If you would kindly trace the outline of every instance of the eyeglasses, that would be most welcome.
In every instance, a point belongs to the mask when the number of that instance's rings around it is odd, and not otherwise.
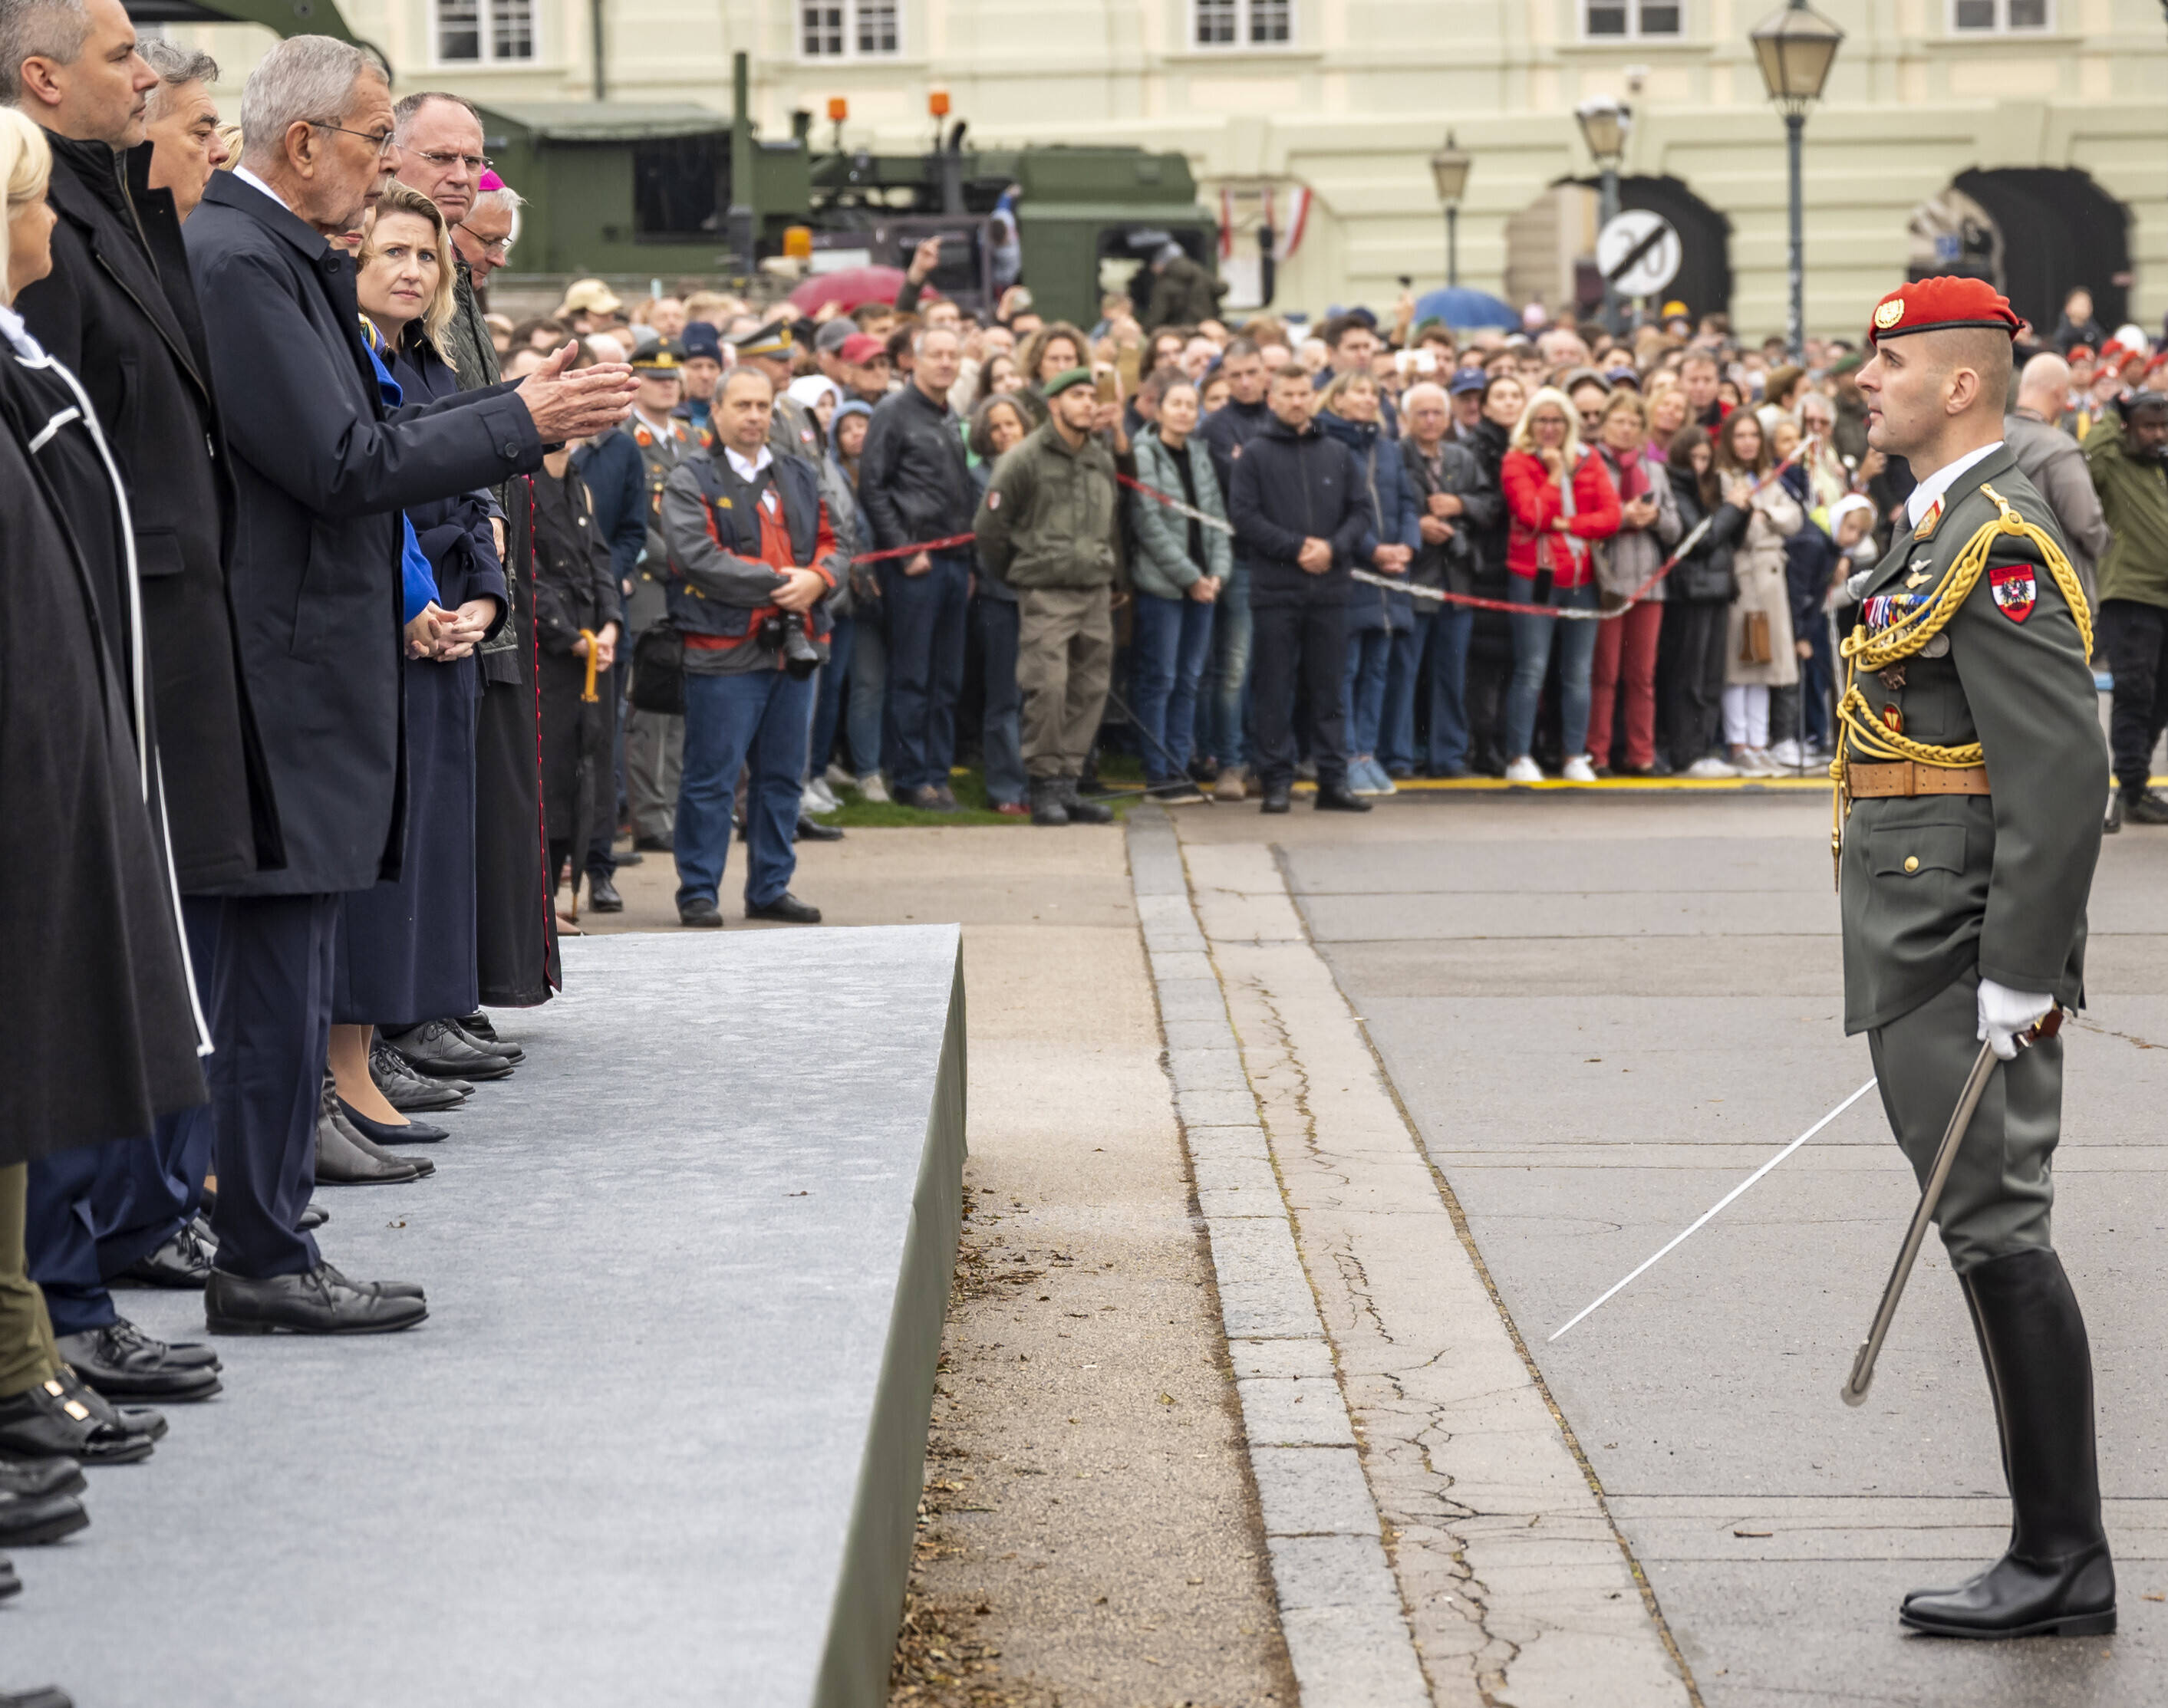
[[[469,236],[481,249],[485,254],[502,260],[507,257],[513,241],[509,234],[504,236],[492,239],[485,237],[465,222],[460,222],[457,229],[466,231]]]
[[[395,132],[390,129],[374,133],[361,132],[321,121],[309,121],[312,127],[356,136],[370,142],[379,156],[392,149]]]
[[[451,151],[418,151],[419,157],[440,169],[448,169],[455,165],[463,164],[471,172],[477,174],[493,167],[493,162],[489,156]]]

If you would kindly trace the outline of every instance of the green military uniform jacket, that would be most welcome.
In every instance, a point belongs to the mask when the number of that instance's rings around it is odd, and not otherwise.
[[[1893,702],[1900,710],[1905,738],[1941,747],[1980,744],[1991,794],[1857,799],[1849,809],[1840,864],[1847,1033],[1878,1028],[1922,1004],[1970,970],[2014,989],[2050,992],[2064,1006],[2080,1003],[2087,899],[2099,850],[2110,773],[2094,683],[2073,610],[2029,537],[1997,531],[1983,570],[1953,616],[1925,648],[1880,674],[1858,668],[1855,679],[1873,723]],[[1905,528],[1862,593],[1862,622],[1882,627],[1907,599],[1932,599],[1979,530],[2001,519],[1987,487],[2062,546],[2055,518],[2003,446],[1963,473],[1916,532]],[[1850,764],[1887,762],[1852,745]]]
[[[768,444],[773,454],[778,456],[794,456],[819,465],[824,459],[818,424],[805,405],[786,394],[778,393],[774,399]]]
[[[976,513],[974,528],[978,560],[984,569],[1011,588],[1087,588],[1119,585],[1124,581],[1116,469],[1113,455],[1095,435],[1072,449],[1051,422],[1037,428],[999,459]]]
[[[626,604],[627,632],[640,633],[666,615],[668,578],[668,554],[662,529],[662,499],[668,480],[681,461],[703,447],[704,438],[688,422],[672,417],[664,432],[657,432],[637,415],[616,430],[630,437],[640,454],[648,505],[644,553],[633,579],[634,591]]]
[[[2102,597],[2168,607],[2168,464],[2131,455],[2123,434],[2121,419],[2112,412],[2096,425],[2085,443],[2084,454],[2111,533],[2111,543],[2098,569]]]

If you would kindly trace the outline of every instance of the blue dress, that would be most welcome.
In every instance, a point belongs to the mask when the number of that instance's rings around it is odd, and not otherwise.
[[[396,1031],[425,1021],[470,1013],[479,1002],[476,948],[475,733],[481,685],[477,656],[446,663],[408,658],[403,670],[406,778],[404,853],[400,877],[346,895],[337,963],[333,1019]],[[411,537],[433,580],[436,602],[448,611],[476,597],[494,597],[502,623],[508,593],[489,522],[496,506],[484,490],[410,507]],[[457,376],[438,353],[410,327],[407,350],[379,354],[388,364],[386,402],[427,402],[458,393]],[[414,548],[410,545],[406,615],[419,610]]]

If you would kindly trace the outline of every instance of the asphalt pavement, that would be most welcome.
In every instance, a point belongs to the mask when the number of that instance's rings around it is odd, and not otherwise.
[[[1554,1344],[1545,1337],[1871,1075],[1865,1040],[1845,1037],[1826,800],[1749,797],[1570,799],[1551,796],[1395,801],[1363,819],[1197,809],[1177,815],[1196,888],[1206,844],[1269,841],[1311,936],[1369,1038],[1635,1562],[1706,1704],[2168,1704],[2168,1413],[2160,1406],[2162,1147],[2156,1122],[2168,1070],[2168,832],[2134,828],[2107,842],[2092,902],[2089,1007],[2070,1039],[2055,1233],[2087,1314],[2096,1355],[2107,1520],[2118,1556],[2122,1629],[2113,1639],[1972,1646],[1906,1636],[1894,1615],[1906,1588],[1955,1581],[2000,1552],[2008,1521],[1985,1379],[1947,1262],[1931,1242],[1862,1409],[1845,1408],[1837,1392],[1886,1276],[1916,1191],[1871,1093],[1676,1254]]]

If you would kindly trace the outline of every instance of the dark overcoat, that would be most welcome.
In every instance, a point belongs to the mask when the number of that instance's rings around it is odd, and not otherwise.
[[[12,338],[0,338],[0,860],[11,873],[38,873],[38,882],[0,884],[0,963],[28,998],[13,1003],[0,1034],[0,1166],[10,1166],[77,1144],[149,1132],[157,1116],[204,1101],[196,1026],[183,961],[177,899],[146,810],[142,761],[134,742],[130,691],[113,660],[130,656],[123,637],[108,635],[91,574],[51,485],[25,451],[56,417]]]
[[[154,727],[159,737],[173,860],[183,891],[215,891],[284,859],[267,765],[241,670],[238,625],[229,595],[226,564],[231,548],[232,494],[200,316],[172,194],[148,188],[151,144],[118,156],[108,146],[48,135],[56,157],[47,197],[56,215],[50,275],[23,289],[15,305],[39,343],[81,379],[126,484],[136,539]],[[104,502],[102,492],[60,491],[67,513],[84,517]]]
[[[401,508],[494,484],[539,464],[542,448],[529,413],[503,386],[385,411],[362,337],[351,260],[272,198],[231,173],[216,174],[185,233],[232,460],[239,518],[230,572],[248,690],[258,713],[288,862],[227,887],[240,894],[311,894],[361,890],[398,873],[404,839]]]

